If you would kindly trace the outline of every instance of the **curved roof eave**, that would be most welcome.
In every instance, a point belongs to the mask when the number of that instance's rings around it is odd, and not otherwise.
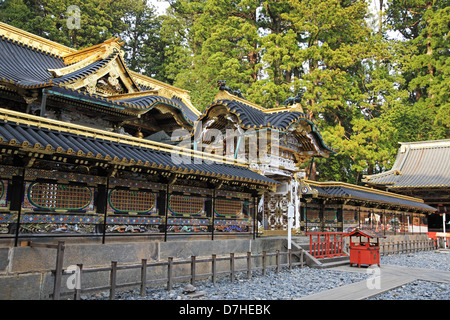
[[[316,126],[306,114],[300,112],[294,111],[296,115],[289,121],[285,127],[276,125],[270,122],[274,115],[280,114],[280,112],[274,113],[269,115],[264,112],[249,105],[249,111],[258,114],[251,117],[247,114],[247,119],[242,119],[242,112],[246,112],[235,107],[237,106],[232,106],[233,103],[238,104],[243,104],[242,102],[230,100],[217,100],[209,105],[198,119],[198,121],[205,119],[214,107],[225,107],[227,111],[237,116],[240,126],[244,129],[269,129],[276,130],[283,133],[287,133],[290,128],[301,121],[307,122],[311,127],[313,133],[319,141],[322,147],[330,154],[334,154],[338,152],[338,150],[332,148],[325,143],[322,136]],[[249,121],[250,118],[252,120],[263,117],[264,122],[249,124],[251,123],[243,123]],[[292,116],[293,112],[287,110],[282,112],[286,112],[286,115]]]

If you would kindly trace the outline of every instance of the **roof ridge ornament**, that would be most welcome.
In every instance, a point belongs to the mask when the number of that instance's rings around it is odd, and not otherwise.
[[[296,96],[287,98],[286,100],[281,103],[281,105],[285,105],[286,107],[290,107],[289,110],[292,111],[298,111],[302,113],[304,113],[303,109],[300,103],[301,103],[305,90],[301,88],[298,92]]]
[[[219,86],[219,90],[226,91],[233,95],[238,97],[241,98],[245,99],[240,90],[241,89],[235,90],[231,89],[230,87],[226,86],[226,80],[218,80],[217,83],[218,88]]]
[[[88,57],[95,56],[98,60],[103,59],[114,53],[118,53],[122,55],[122,51],[121,48],[124,42],[120,42],[120,38],[115,38],[113,37],[99,44],[83,49],[77,51],[63,56],[64,61],[66,65],[70,65],[76,63],[85,59]]]

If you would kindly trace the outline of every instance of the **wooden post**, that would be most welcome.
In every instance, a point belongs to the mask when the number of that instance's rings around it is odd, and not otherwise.
[[[279,273],[280,271],[280,252],[278,249],[276,252],[276,265],[277,263],[276,272]]]
[[[191,284],[194,285],[195,285],[196,269],[196,256],[191,256]]]
[[[117,275],[117,261],[111,261],[111,265],[110,282],[110,300],[114,300],[115,298],[116,283]]]
[[[142,259],[141,262],[142,262],[141,269],[141,281],[140,294],[142,297],[145,296],[146,285],[146,281],[147,263],[147,259]]]
[[[288,253],[289,265],[289,270],[292,270],[292,250],[290,249],[288,249]]]
[[[230,281],[233,282],[234,280],[234,271],[235,273],[234,268],[235,268],[234,261],[234,253],[230,253]]]
[[[165,203],[164,208],[165,212],[164,217],[165,215],[164,232],[164,242],[168,241],[167,240],[167,235],[168,229],[167,231],[168,225],[168,212],[169,194],[169,184],[167,184],[166,188],[165,199]]]
[[[102,200],[103,209],[102,207],[103,212],[102,235],[102,244],[105,244],[106,240],[107,217],[108,200],[109,182],[109,176],[107,176],[106,179],[106,185],[105,187],[99,186],[98,190],[100,199],[102,196],[103,198],[103,202]]]
[[[53,294],[53,300],[59,300],[60,298],[61,283],[62,277],[63,268],[63,264],[65,245],[64,241],[58,241],[57,254],[56,259],[55,276]]]
[[[172,288],[172,284],[173,278],[172,280],[173,266],[173,257],[168,257],[168,275],[167,280],[168,278],[167,286],[167,290],[169,290],[169,292]]]
[[[263,255],[262,260],[262,269],[263,267],[262,272],[263,276],[266,276],[266,251],[263,251],[262,254]]]
[[[302,247],[301,252],[301,268],[305,267],[304,266],[304,251]]]
[[[247,278],[248,280],[251,279],[251,252],[247,252]]]
[[[83,264],[77,264],[78,268],[79,276],[79,280],[78,282],[79,286],[76,285],[75,288],[75,292],[74,299],[76,300],[80,300],[81,290],[82,276],[82,272]],[[77,281],[76,279],[76,283],[77,285]]]
[[[217,264],[216,258],[216,254],[212,254],[212,281],[215,286],[216,282],[216,275],[217,277],[216,268],[216,262]]]
[[[214,211],[215,209],[216,193],[216,189],[213,189],[213,193],[211,201],[211,215],[210,220],[212,225],[211,228],[211,240],[214,240],[215,224],[215,215]]]

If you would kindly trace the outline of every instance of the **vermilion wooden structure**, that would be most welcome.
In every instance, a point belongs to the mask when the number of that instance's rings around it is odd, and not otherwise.
[[[310,248],[309,252],[316,258],[328,258],[347,255],[343,251],[343,236],[346,234],[339,232],[325,232],[321,233],[307,233],[310,237]]]
[[[345,236],[350,238],[350,265],[356,264],[359,268],[362,265],[368,265],[368,266],[376,264],[380,267],[380,251],[379,238],[384,238],[386,237],[371,230],[365,229],[363,230],[356,228]],[[359,242],[352,242],[352,237],[359,237]],[[376,239],[376,242],[371,242],[371,239]],[[363,242],[364,237],[368,242]]]

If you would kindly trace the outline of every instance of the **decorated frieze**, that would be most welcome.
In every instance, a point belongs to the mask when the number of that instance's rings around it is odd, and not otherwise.
[[[197,194],[205,196],[211,196],[212,194],[212,190],[210,189],[202,188],[191,186],[174,185],[170,185],[169,187],[169,191],[172,192],[177,192],[185,194]]]
[[[10,179],[14,176],[18,176],[22,174],[22,168],[15,167],[11,166],[4,165],[0,165],[0,177],[4,178],[8,178]]]
[[[249,193],[239,192],[230,191],[226,190],[216,190],[216,196],[219,197],[234,198],[245,199],[249,199],[253,196]]]
[[[130,179],[124,179],[112,177],[110,178],[109,179],[109,186],[112,187],[118,186],[121,187],[137,188],[142,189],[149,189],[157,191],[161,190],[165,190],[165,188],[166,188],[164,184],[147,181],[136,180]]]
[[[31,168],[26,168],[25,171],[25,180],[32,181],[39,179],[49,179],[53,180],[83,183],[86,183],[90,185],[106,184],[106,177],[96,176],[92,175],[88,175],[71,172],[67,172],[51,171],[39,169]]]

